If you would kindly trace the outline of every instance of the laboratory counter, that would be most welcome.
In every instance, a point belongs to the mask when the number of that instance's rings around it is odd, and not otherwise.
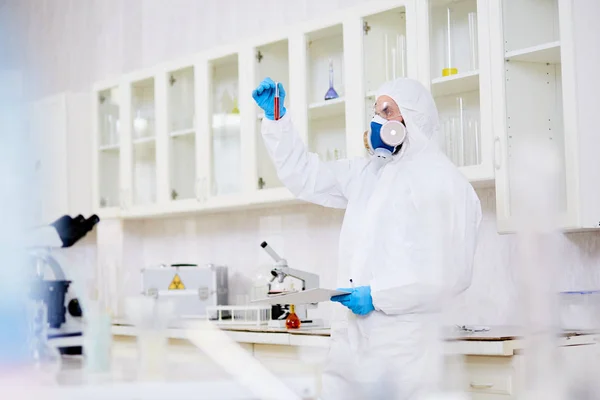
[[[515,326],[489,326],[489,330],[477,332],[466,331],[455,327],[448,327],[443,330],[446,344],[446,352],[450,354],[499,356],[511,356],[516,354],[525,347],[523,329]],[[228,324],[219,326],[221,330],[226,331],[233,340],[240,343],[328,348],[330,339],[330,329],[324,328],[302,327],[298,329],[273,328],[265,326],[241,325],[234,325]],[[572,330],[573,331],[563,331],[557,341],[558,346],[568,346],[597,344],[600,339],[600,334],[596,332]],[[136,328],[125,321],[116,321],[112,328],[113,337],[136,336]],[[186,331],[181,327],[174,326],[168,329],[168,337],[172,339],[187,339]]]
[[[449,327],[445,329],[445,366],[444,385],[449,388],[468,392],[472,400],[499,400],[516,399],[520,397],[525,367],[526,343],[522,329],[509,326],[491,326],[488,331],[471,332]],[[226,339],[239,343],[239,348],[270,371],[293,376],[313,377],[320,386],[320,379],[328,354],[330,339],[330,329],[304,327],[297,330],[270,328],[264,326],[224,325],[220,329],[226,333]],[[600,358],[599,344],[600,336],[597,332],[573,331],[563,331],[555,342],[565,368],[581,365],[591,357]],[[170,360],[177,363],[195,354],[198,358],[204,351],[190,351],[194,346],[188,337],[188,332],[182,327],[174,326],[168,330]],[[112,326],[114,349],[135,351],[137,330],[123,320]],[[219,358],[220,350],[216,349],[211,357]]]

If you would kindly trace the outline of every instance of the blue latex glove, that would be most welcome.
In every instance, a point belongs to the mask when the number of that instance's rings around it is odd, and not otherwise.
[[[349,291],[349,294],[333,296],[330,301],[338,302],[349,308],[354,314],[361,315],[365,315],[374,310],[370,286],[362,286],[354,288],[342,288],[336,289],[342,291]]]
[[[275,86],[275,82],[270,78],[268,77],[264,79],[252,93],[252,96],[258,106],[264,110],[266,118],[274,121],[274,106]],[[280,101],[279,99],[280,109],[280,118],[284,116],[286,112],[286,108],[284,106],[284,102],[286,94],[282,84],[278,82]]]

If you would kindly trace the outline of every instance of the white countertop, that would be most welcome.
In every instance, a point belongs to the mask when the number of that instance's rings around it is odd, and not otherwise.
[[[447,328],[446,341],[446,352],[452,354],[481,355],[512,356],[525,345],[521,328],[508,326],[492,326],[489,331],[472,333],[453,328]],[[292,330],[281,328],[269,328],[265,326],[223,325],[220,330],[226,331],[231,338],[240,343],[263,344],[292,346],[329,347],[330,329],[318,328],[303,328]],[[594,333],[573,331],[563,333],[558,341],[558,346],[570,346],[597,343],[600,336]],[[122,323],[113,325],[112,332],[114,336],[137,336],[136,327]],[[186,329],[173,327],[168,330],[168,337],[172,339],[187,339]]]

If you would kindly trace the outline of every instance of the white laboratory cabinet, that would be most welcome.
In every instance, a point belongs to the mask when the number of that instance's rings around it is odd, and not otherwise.
[[[90,158],[91,126],[90,122],[89,93],[68,93],[54,95],[31,103],[30,110],[31,114],[30,131],[34,148],[33,157],[36,180],[34,184],[39,190],[39,202],[34,219],[37,223],[49,223],[65,214],[75,215],[80,214],[89,215],[92,211],[91,195],[92,181]]]
[[[327,17],[217,48],[93,85],[94,132],[93,148],[94,178],[93,205],[102,218],[141,218],[185,212],[208,212],[296,202],[279,180],[260,136],[262,113],[249,94],[266,75],[283,83],[287,93],[285,104],[308,148],[325,160],[366,156],[362,136],[368,127],[377,88],[385,81],[398,77],[413,77],[432,89],[440,111],[449,122],[442,146],[473,185],[493,185],[490,77],[486,1],[468,0],[456,10],[451,32],[456,35],[458,75],[442,76],[440,68],[444,62],[443,18],[445,2],[395,1],[375,1],[346,9]],[[331,83],[338,98],[324,100]]]
[[[262,113],[251,98],[251,92],[266,75],[284,84],[287,94],[285,105],[308,148],[325,160],[366,156],[362,136],[368,127],[377,88],[385,81],[399,77],[416,78],[432,91],[440,116],[439,146],[475,187],[496,186],[499,231],[513,231],[519,194],[535,188],[535,183],[521,179],[529,168],[514,161],[533,142],[529,162],[538,168],[547,162],[555,192],[546,198],[556,209],[561,227],[568,230],[600,227],[600,191],[594,181],[600,160],[594,153],[600,146],[593,119],[592,100],[600,90],[593,66],[599,62],[597,23],[574,23],[596,13],[597,4],[564,0],[383,0],[360,4],[321,18],[212,49],[93,85],[93,121],[94,208],[104,218],[145,218],[191,212],[213,212],[297,202],[279,180],[260,137]],[[325,100],[330,83],[339,97]]]
[[[594,66],[600,62],[600,29],[592,16],[600,16],[600,3],[593,1],[547,0],[492,0],[490,6],[493,17],[490,21],[491,41],[492,75],[494,98],[494,164],[495,170],[498,226],[499,232],[509,232],[520,228],[515,224],[523,219],[519,212],[530,212],[531,208],[522,208],[525,199],[536,201],[535,207],[543,207],[550,223],[566,230],[600,228],[600,188],[597,175],[600,170],[600,139],[597,126],[597,111],[594,106],[600,91],[600,80]]]

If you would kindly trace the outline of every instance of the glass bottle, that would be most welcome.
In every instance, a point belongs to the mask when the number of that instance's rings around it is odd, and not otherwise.
[[[331,58],[329,61],[329,88],[325,95],[324,100],[329,100],[338,98],[339,96],[333,86],[333,62]]]
[[[290,311],[288,316],[286,319],[286,328],[289,329],[296,329],[300,328],[301,322],[299,318],[295,312],[295,307],[294,305],[290,305]]]

